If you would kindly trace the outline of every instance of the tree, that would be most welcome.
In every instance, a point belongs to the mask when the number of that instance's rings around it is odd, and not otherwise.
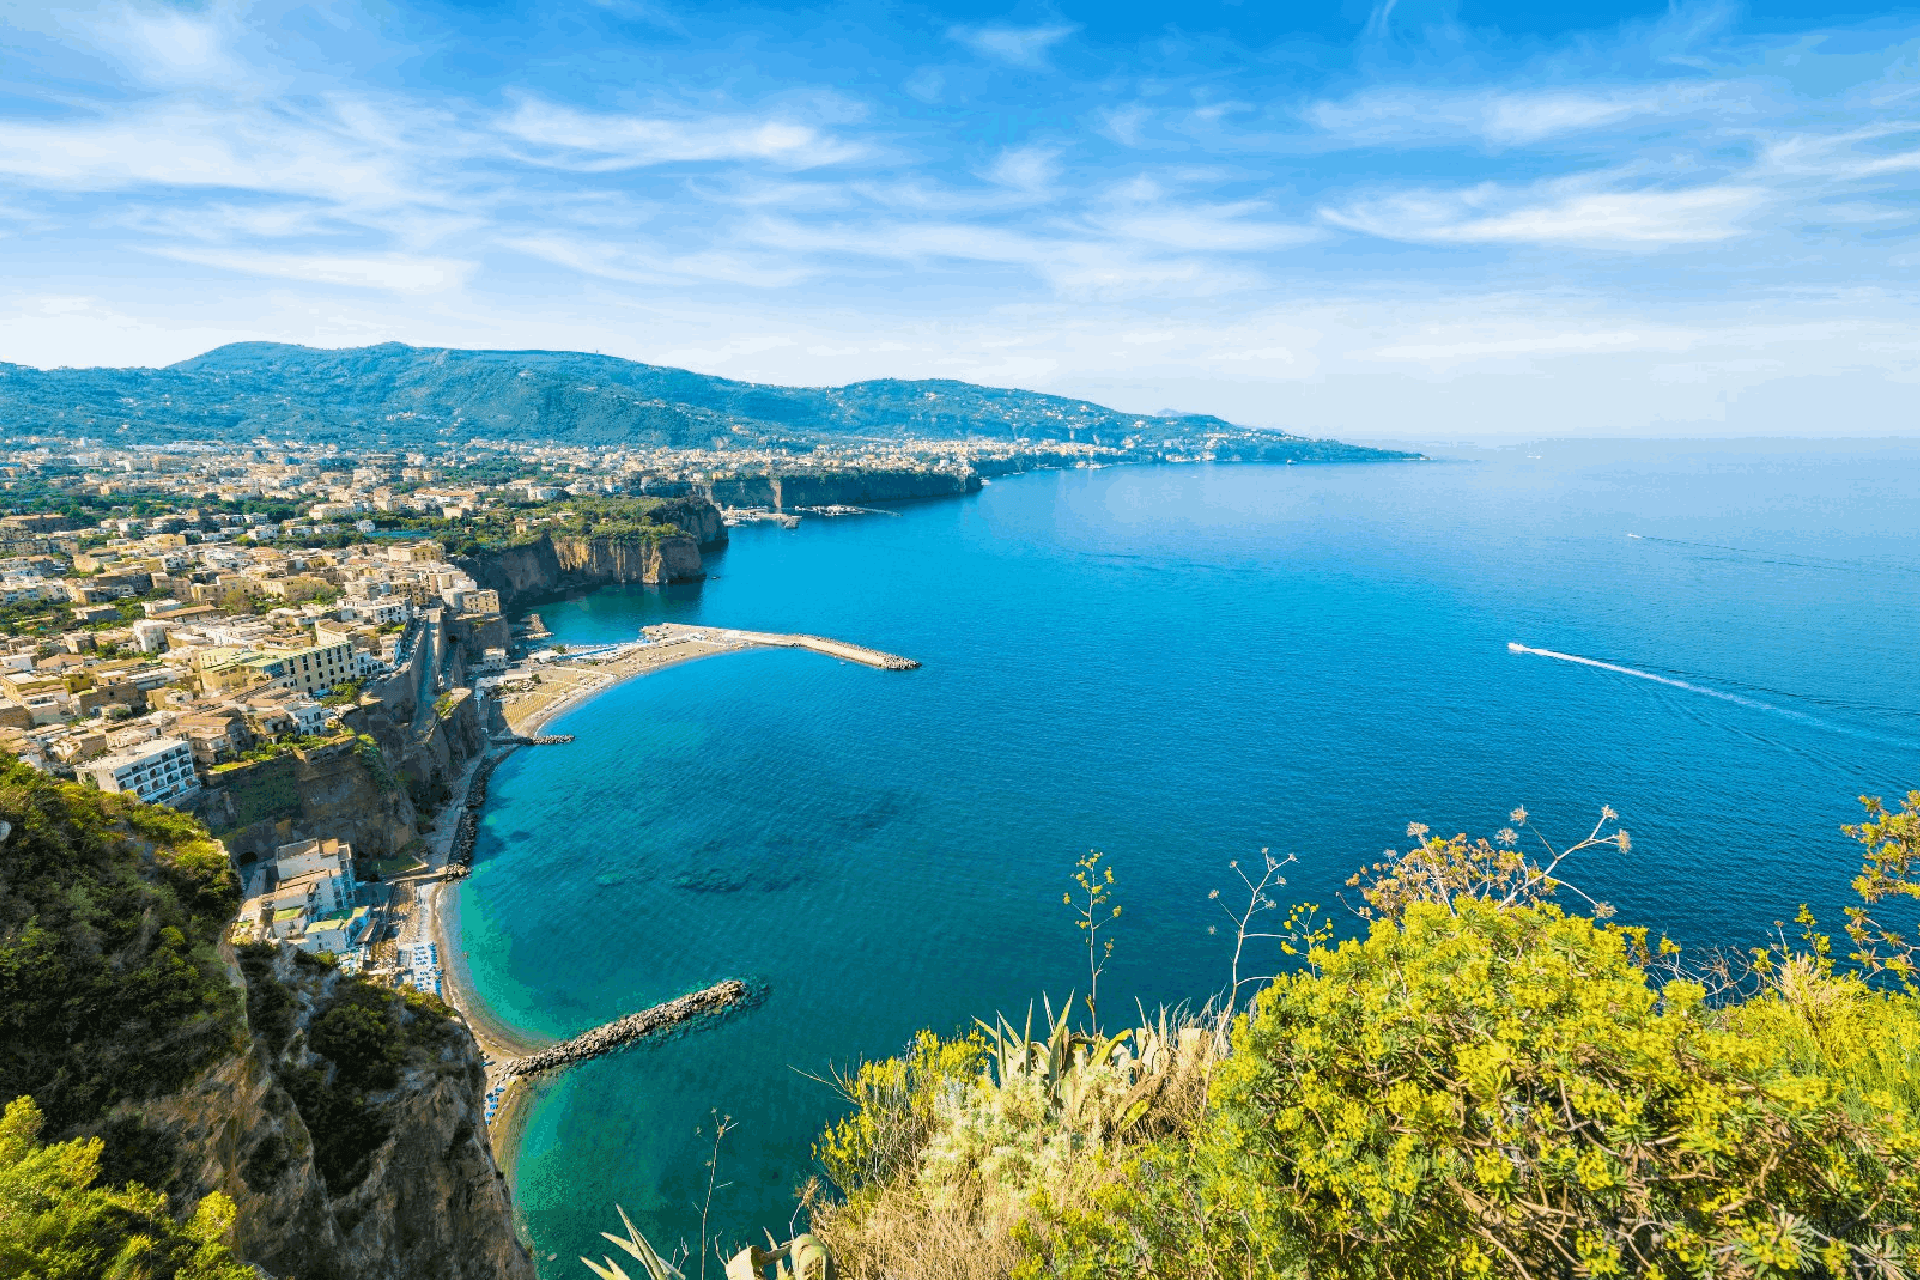
[[[9,1103],[0,1119],[0,1277],[47,1280],[253,1280],[254,1270],[236,1261],[225,1241],[234,1220],[234,1204],[218,1191],[201,1200],[184,1222],[169,1216],[165,1195],[133,1182],[118,1188],[96,1187],[103,1150],[102,1140],[90,1137],[47,1146],[38,1141],[43,1121],[31,1098],[23,1096]]]

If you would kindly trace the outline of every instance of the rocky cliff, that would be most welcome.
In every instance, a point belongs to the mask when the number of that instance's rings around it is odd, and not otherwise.
[[[561,572],[568,579],[583,583],[664,583],[695,580],[705,575],[699,547],[692,537],[683,535],[662,538],[618,535],[585,537],[563,536],[552,540]]]
[[[534,540],[453,559],[483,586],[500,592],[502,608],[509,611],[557,593],[608,583],[665,583],[696,580],[705,575],[701,551],[725,545],[728,534],[718,509],[704,497],[687,497],[664,502],[648,514],[653,521],[673,526],[679,533],[660,535],[649,530],[599,533],[573,529],[543,535]]]
[[[980,481],[976,475],[914,470],[865,470],[845,472],[799,472],[732,477],[711,482],[706,488],[713,502],[728,506],[791,508],[827,505],[859,505],[960,495],[979,491]]]
[[[195,805],[195,812],[219,836],[236,859],[247,860],[269,854],[277,845],[316,835],[345,839],[362,857],[388,856],[415,838],[419,824],[415,807],[387,757],[376,745],[357,737],[213,773]]]
[[[190,1201],[218,1189],[232,1198],[238,1210],[234,1245],[238,1255],[276,1276],[312,1280],[533,1280],[534,1266],[513,1232],[506,1182],[496,1167],[479,1106],[483,1083],[480,1055],[465,1027],[418,996],[411,1002],[269,945],[243,956],[250,1026],[243,1050],[183,1091],[139,1108],[144,1132],[181,1152],[169,1192]],[[354,1006],[360,1028],[381,1026],[393,1035],[387,1073],[373,1078],[328,1030],[345,1006]]]
[[[514,1236],[506,1189],[483,1126],[481,1060],[466,1026],[431,997],[378,987],[273,943],[232,951],[222,941],[241,897],[227,854],[187,815],[54,780],[0,755],[0,1040],[0,1100],[31,1096],[55,1140],[97,1134],[104,1142],[100,1177],[112,1187],[134,1182],[162,1191],[178,1214],[218,1189],[238,1207],[232,1242],[239,1255],[275,1276],[312,1280],[533,1280],[533,1266]]]

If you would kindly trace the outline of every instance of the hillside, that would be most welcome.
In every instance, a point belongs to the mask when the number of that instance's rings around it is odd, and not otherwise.
[[[507,1198],[482,1120],[482,1061],[468,1030],[431,997],[374,986],[276,943],[229,952],[221,938],[240,900],[236,873],[203,826],[182,814],[52,779],[0,754],[0,1107],[0,1276],[228,1279],[234,1269],[93,1266],[160,1230],[182,1250],[225,1236],[238,1260],[299,1280],[533,1280],[533,1266],[513,1235]],[[51,1156],[27,1159],[31,1142],[48,1142],[72,1175],[59,1188],[37,1181]],[[70,1237],[72,1223],[87,1229],[83,1250]]]
[[[104,436],[118,441],[245,440],[267,434],[367,444],[370,435],[393,446],[469,437],[587,444],[708,445],[715,436],[771,439],[844,435],[1079,439],[1115,443],[1128,436],[1185,437],[1240,428],[1206,415],[1142,416],[1059,396],[945,380],[877,380],[835,388],[788,387],[741,382],[606,356],[573,352],[474,351],[389,344],[333,350],[251,341],[232,344],[162,369],[41,369],[0,363],[0,429],[10,433]]]

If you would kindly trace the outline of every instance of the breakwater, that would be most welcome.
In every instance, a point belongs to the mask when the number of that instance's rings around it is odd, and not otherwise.
[[[725,630],[719,633],[723,640],[767,647],[799,648],[885,670],[910,670],[919,668],[921,663],[912,659],[849,643],[811,635]]]
[[[731,979],[602,1025],[566,1041],[501,1064],[497,1071],[504,1079],[522,1077],[604,1055],[650,1035],[665,1031],[697,1018],[726,1012],[748,1001],[749,987],[738,979]]]

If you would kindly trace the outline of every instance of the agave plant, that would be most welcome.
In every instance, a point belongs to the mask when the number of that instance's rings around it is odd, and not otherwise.
[[[812,1234],[806,1233],[768,1251],[751,1246],[738,1252],[726,1263],[726,1280],[764,1280],[764,1267],[777,1266],[773,1280],[833,1280],[834,1272],[830,1255],[824,1245]],[[630,1221],[623,1208],[616,1206],[627,1233],[624,1238],[604,1231],[602,1236],[639,1263],[643,1269],[643,1280],[685,1280],[684,1274],[660,1255]],[[601,1280],[634,1280],[610,1256],[597,1263],[582,1256],[581,1261]]]
[[[644,1269],[644,1280],[684,1280],[683,1273],[660,1256],[631,1222],[621,1206],[616,1206],[627,1233],[625,1238],[610,1233],[602,1232],[603,1237],[638,1261]],[[631,1280],[624,1269],[608,1256],[600,1264],[582,1256],[581,1261],[602,1280]]]
[[[1033,1010],[1030,1005],[1023,1028],[1017,1028],[1002,1014],[991,1023],[976,1019],[987,1038],[991,1057],[990,1081],[997,1090],[1038,1086],[1050,1111],[1076,1128],[1117,1135],[1140,1123],[1169,1083],[1208,1066],[1219,1050],[1222,1029],[1190,1021],[1162,1007],[1157,1022],[1142,1012],[1140,1025],[1109,1036],[1072,1030],[1070,1016],[1075,997],[1070,994],[1058,1017],[1043,997],[1047,1026],[1045,1039],[1033,1038]]]

